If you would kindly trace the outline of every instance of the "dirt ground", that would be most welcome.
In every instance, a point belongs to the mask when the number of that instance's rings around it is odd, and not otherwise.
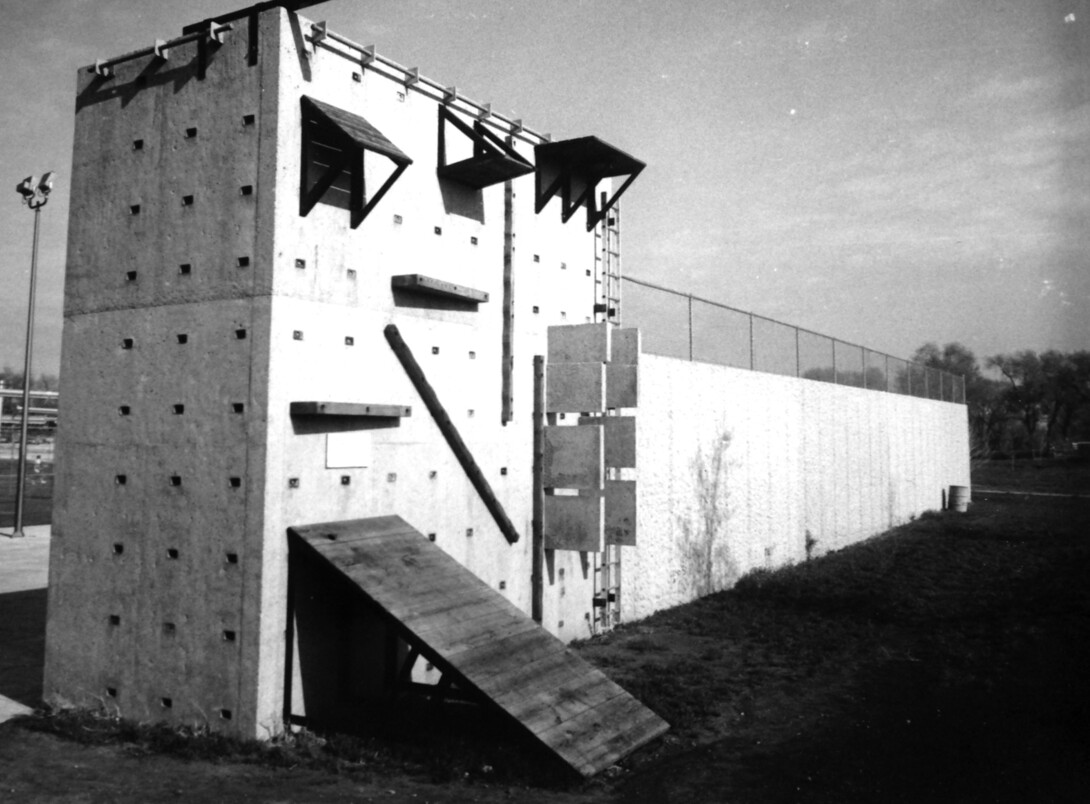
[[[785,570],[748,576],[734,589],[657,615],[578,646],[578,650],[673,724],[670,733],[591,782],[564,780],[519,739],[479,713],[463,712],[399,717],[396,727],[351,739],[303,737],[291,744],[267,746],[191,737],[102,720],[31,717],[0,724],[0,801],[90,802],[200,801],[627,802],[1003,802],[1086,801],[1090,788],[1090,498],[994,496],[973,503],[968,514],[932,514],[860,545]],[[1034,490],[1087,491],[1068,472]],[[45,620],[28,598],[20,615],[31,624]],[[9,683],[0,660],[0,695]],[[9,616],[0,595],[0,619]]]

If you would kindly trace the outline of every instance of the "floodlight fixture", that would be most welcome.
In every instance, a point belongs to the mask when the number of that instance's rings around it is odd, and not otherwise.
[[[16,190],[22,197],[25,204],[33,210],[37,210],[45,204],[52,189],[55,172],[48,171],[39,178],[32,175],[27,177],[16,185]]]

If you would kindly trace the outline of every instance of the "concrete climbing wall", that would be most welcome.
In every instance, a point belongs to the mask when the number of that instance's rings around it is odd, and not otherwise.
[[[256,226],[272,198],[255,191],[267,183],[259,153],[265,136],[261,89],[267,63],[249,68],[245,61],[246,35],[243,30],[210,54],[207,77],[197,79],[196,42],[177,47],[166,61],[148,57],[119,65],[111,79],[82,68],[78,76],[62,363],[63,397],[58,447],[45,687],[47,698],[116,708],[132,718],[179,720],[253,731],[254,688],[247,677],[255,655],[254,609],[247,605],[261,585],[265,390],[267,373],[270,259]]]
[[[314,523],[397,515],[525,612],[532,609],[534,355],[546,355],[548,326],[589,322],[595,317],[596,247],[581,210],[565,224],[556,196],[537,213],[533,173],[478,189],[438,176],[440,109],[448,102],[468,124],[478,115],[530,163],[543,138],[468,108],[408,70],[380,62],[279,8],[236,22],[221,45],[200,39],[117,64],[110,76],[79,70],[69,238],[45,687],[47,700],[108,707],[131,719],[197,723],[256,737],[274,734],[290,719],[321,713],[353,722],[347,707],[385,685],[391,660],[403,654],[371,611],[312,571],[293,571],[287,529]],[[637,423],[637,546],[622,548],[621,605],[625,620],[727,585],[745,570],[795,559],[850,543],[939,504],[943,486],[968,483],[964,407],[642,355]],[[302,205],[305,97],[336,111],[361,136],[386,140],[413,162],[356,228],[345,204]],[[592,634],[596,555],[555,549],[542,562],[542,626],[565,641]],[[435,417],[384,333],[393,324],[443,411]],[[453,300],[398,288],[393,278],[419,274],[473,291]],[[364,192],[371,198],[394,169],[390,160],[369,150],[362,168]],[[473,482],[438,422],[450,421],[480,471]],[[469,141],[448,126],[448,163],[470,156]],[[435,672],[421,665],[413,678],[435,682]]]
[[[262,12],[257,30],[237,21],[221,45],[209,43],[203,73],[195,41],[171,49],[165,62],[151,55],[120,63],[107,78],[86,67],[79,72],[62,373],[64,399],[48,641],[46,698],[108,706],[131,718],[194,722],[262,737],[283,728],[289,565],[287,527],[340,518],[398,514],[526,611],[530,608],[530,565],[533,355],[544,353],[547,325],[591,321],[595,283],[594,241],[580,214],[563,224],[557,198],[536,214],[533,174],[478,190],[437,178],[439,95],[394,70],[361,67],[359,54],[334,43],[311,44],[311,22],[279,9]],[[323,203],[300,215],[303,95],[367,119],[414,162],[359,227],[352,229],[347,209]],[[398,328],[522,538],[509,545],[454,457],[382,334],[391,322]],[[593,579],[589,556],[559,553],[552,562],[543,625],[564,639],[589,636]],[[418,273],[488,293],[484,303],[447,302],[391,289],[391,276]],[[293,401],[409,406],[412,415],[391,419],[291,416]],[[390,163],[371,153],[364,158],[368,193],[385,181]],[[448,162],[468,156],[468,146],[448,129]],[[532,162],[534,138],[523,136],[513,146]],[[292,696],[291,713],[306,714],[306,695]],[[289,691],[321,688],[303,683],[295,666]],[[512,370],[504,386],[505,331]],[[507,387],[510,415],[501,415]],[[349,632],[367,632],[362,619]]]
[[[941,509],[948,485],[969,485],[967,408],[960,405],[645,354],[640,356],[640,408],[637,420],[637,463],[639,467],[638,547],[623,547],[623,619],[630,620],[729,586],[748,571],[793,563],[858,542],[927,511]]]
[[[533,355],[544,353],[547,325],[590,321],[594,299],[594,242],[580,215],[562,224],[557,199],[536,215],[532,174],[512,181],[513,369],[513,419],[504,425],[501,417],[504,304],[505,188],[502,183],[478,191],[437,177],[439,97],[405,87],[399,76],[361,68],[336,46],[311,48],[309,58],[300,55],[295,37],[281,36],[276,187],[285,189],[276,206],[267,446],[266,526],[269,569],[263,589],[266,641],[275,646],[283,631],[288,564],[283,533],[293,524],[398,514],[523,610],[530,611],[530,581]],[[298,212],[297,191],[302,130],[298,100],[302,94],[363,117],[415,161],[359,228],[352,231],[346,210],[320,203],[304,219]],[[522,538],[509,545],[442,437],[384,337],[383,329],[394,322]],[[566,639],[589,636],[593,577],[578,554],[564,554],[556,561],[572,594],[549,593],[544,627]],[[330,432],[337,424],[290,417],[289,404],[303,398],[412,406],[412,415],[393,422],[354,425],[352,430]],[[448,303],[391,289],[391,276],[418,273],[488,293],[487,303]],[[262,711],[279,716],[283,679],[282,655],[270,650],[260,681]],[[390,163],[365,156],[369,186],[382,181]],[[447,129],[450,159],[465,155],[452,129]],[[439,677],[421,662],[416,680],[433,683]],[[292,695],[292,712],[306,715],[306,695]],[[515,148],[532,161],[533,147],[518,140]]]

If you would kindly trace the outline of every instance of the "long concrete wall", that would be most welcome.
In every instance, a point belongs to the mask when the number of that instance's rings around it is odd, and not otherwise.
[[[969,485],[968,421],[965,406],[645,354],[641,356],[637,452],[639,477],[638,546],[623,548],[622,614],[627,621],[728,587],[749,570],[779,566],[850,545],[927,511],[941,508],[948,485]]]

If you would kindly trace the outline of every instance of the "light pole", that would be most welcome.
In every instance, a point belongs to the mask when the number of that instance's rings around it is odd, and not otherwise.
[[[48,172],[39,180],[33,176],[28,177],[17,185],[16,189],[23,198],[23,202],[34,212],[33,243],[31,265],[23,381],[20,449],[18,458],[15,518],[13,537],[25,536],[23,529],[24,488],[28,441],[28,422],[29,414],[36,285],[36,280],[41,208],[46,204],[52,188],[53,172]]]

